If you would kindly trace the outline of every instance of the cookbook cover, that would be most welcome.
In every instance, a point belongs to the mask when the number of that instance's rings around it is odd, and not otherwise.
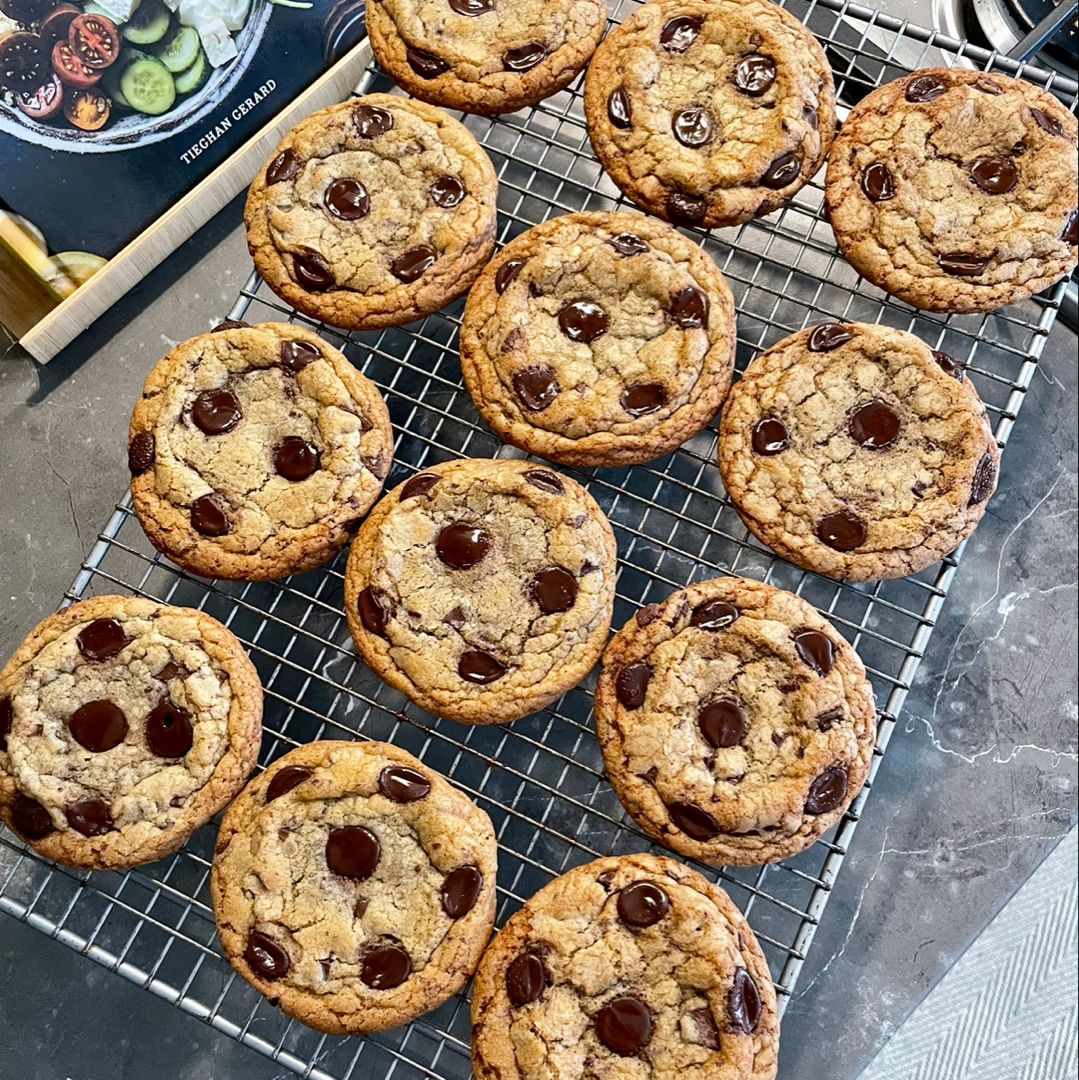
[[[33,331],[78,296],[80,319],[67,320],[75,333],[139,277],[102,273],[111,262],[137,251],[140,238],[155,234],[155,258],[141,260],[143,273],[245,185],[257,163],[252,152],[245,171],[227,168],[245,145],[263,158],[273,146],[249,144],[330,71],[347,66],[345,92],[362,72],[362,56],[347,64],[363,31],[363,0],[0,0],[0,321],[16,336],[40,346],[29,350],[43,360],[66,332],[49,334],[52,341],[40,344]],[[183,228],[154,229],[209,178],[216,178],[215,190],[187,208]],[[111,276],[104,305],[82,300]],[[305,112],[327,102],[312,102]]]

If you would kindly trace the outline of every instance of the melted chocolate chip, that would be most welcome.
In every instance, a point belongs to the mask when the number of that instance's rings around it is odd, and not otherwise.
[[[192,527],[203,536],[215,537],[227,534],[229,530],[229,524],[225,504],[217,494],[206,494],[195,500],[191,507],[191,519]]]
[[[752,445],[755,452],[760,455],[771,456],[778,454],[790,447],[790,437],[785,425],[775,417],[766,417],[758,422],[755,426],[752,433]]]
[[[451,209],[459,205],[465,197],[466,190],[463,184],[456,178],[448,175],[444,175],[437,178],[432,184],[429,190],[433,202],[442,208]]]
[[[534,952],[526,952],[519,955],[508,965],[505,978],[507,993],[512,1003],[518,1006],[524,1006],[538,999],[547,985],[547,976],[541,958]]]
[[[1064,242],[1074,246],[1079,245],[1079,208],[1071,212],[1062,231],[1060,239]]]
[[[840,766],[832,766],[816,777],[810,786],[805,805],[805,812],[812,815],[828,813],[840,806],[848,790],[848,777],[845,769]]]
[[[746,718],[744,710],[738,702],[728,699],[723,699],[709,703],[700,709],[698,716],[698,725],[702,735],[711,746],[717,748],[730,748],[740,744],[746,732]]]
[[[374,834],[360,826],[346,826],[330,832],[325,847],[325,856],[328,867],[334,874],[355,880],[364,880],[372,874],[377,866],[381,855],[381,846]]]
[[[248,328],[252,325],[243,320],[225,319],[216,324],[212,329],[210,333],[218,333],[235,329]]]
[[[358,134],[364,138],[372,138],[380,136],[391,130],[394,126],[394,117],[388,110],[360,103],[353,111],[353,118]]]
[[[777,190],[785,187],[797,180],[801,173],[802,163],[798,156],[792,153],[782,155],[774,160],[761,178],[761,184],[771,189]]]
[[[328,213],[341,220],[357,220],[366,216],[370,210],[370,197],[364,185],[355,179],[347,178],[335,179],[327,188],[324,197],[324,205]]]
[[[387,611],[378,596],[371,587],[367,587],[362,590],[357,598],[357,610],[362,624],[367,631],[380,637],[386,638],[386,628],[388,617]]]
[[[546,367],[531,367],[517,373],[513,376],[512,382],[515,394],[527,410],[536,412],[541,411],[549,406],[559,394],[560,388],[553,371]]]
[[[522,72],[530,70],[542,62],[548,55],[546,47],[542,43],[530,42],[518,47],[509,49],[502,54],[502,62],[505,70],[516,72]]]
[[[899,417],[887,404],[879,400],[875,399],[860,406],[851,414],[848,425],[848,430],[852,438],[864,448],[872,450],[884,449],[892,444],[898,436],[900,425]]]
[[[652,667],[644,662],[635,662],[621,669],[616,677],[615,684],[615,691],[617,699],[624,708],[632,710],[640,707],[644,702],[647,690],[653,671]]]
[[[759,54],[750,54],[743,57],[735,67],[734,84],[742,92],[751,97],[761,97],[774,84],[777,74],[776,65],[770,57]]]
[[[41,803],[21,793],[16,796],[11,805],[11,816],[12,826],[19,835],[28,840],[42,839],[55,830],[49,813]]]
[[[932,75],[923,75],[914,78],[908,83],[905,96],[907,101],[914,103],[925,103],[935,100],[944,94],[948,88],[944,82]]]
[[[599,873],[597,877],[597,883],[601,885],[606,891],[610,892],[610,887],[615,878],[615,872],[610,870]]]
[[[1012,158],[990,156],[979,158],[973,163],[970,170],[972,178],[979,188],[988,194],[996,195],[1008,193],[1014,189],[1018,181],[1018,170]]]
[[[629,1056],[637,1054],[650,1042],[653,1032],[652,1010],[636,996],[624,995],[608,1001],[595,1015],[594,1026],[598,1038],[608,1049],[621,1056]]]
[[[955,276],[977,276],[983,273],[989,264],[989,258],[972,253],[955,252],[943,254],[938,257],[938,264],[945,272]]]
[[[462,570],[471,568],[478,564],[490,551],[492,540],[490,533],[484,528],[461,522],[456,522],[443,528],[437,537],[435,546],[437,555],[443,563],[453,569]]]
[[[697,805],[684,802],[676,802],[668,805],[667,809],[672,822],[677,828],[696,841],[705,842],[714,838],[721,832],[720,827],[713,817]]]
[[[702,328],[707,324],[709,313],[709,302],[705,292],[695,287],[691,286],[682,290],[674,296],[668,309],[671,320],[677,326],[684,329]]]
[[[501,265],[495,275],[495,290],[500,296],[514,282],[519,275],[524,265],[524,260],[511,259]]]
[[[986,500],[993,491],[997,474],[997,463],[991,454],[986,453],[980,460],[975,470],[971,491],[970,505],[975,505]]]
[[[10,698],[4,698],[0,700],[0,751],[7,751],[8,747],[8,737],[12,728],[14,716],[13,705]]]
[[[963,366],[947,353],[942,351],[933,351],[932,355],[934,359],[943,371],[954,378],[958,381],[962,382],[964,377],[964,371]]]
[[[666,51],[680,53],[685,52],[698,36],[703,24],[703,16],[678,16],[668,21],[663,27],[660,34],[660,43]]]
[[[154,464],[156,448],[155,436],[148,432],[140,432],[133,437],[129,444],[128,451],[128,466],[131,473],[137,475],[146,471]]]
[[[808,339],[807,346],[810,351],[817,352],[831,351],[853,339],[854,333],[850,327],[842,324],[833,323],[819,325],[813,330]]]
[[[245,961],[257,977],[267,980],[276,980],[284,977],[289,971],[291,967],[290,957],[284,948],[267,935],[259,931],[254,931],[249,936],[244,955]]]
[[[438,482],[440,476],[430,473],[418,473],[405,482],[401,490],[399,501],[427,494]]]
[[[997,96],[1001,95],[1002,91],[996,84],[986,79],[977,79],[974,84],[975,88],[991,96]]]
[[[691,106],[673,115],[672,120],[672,130],[677,140],[684,145],[691,148],[695,148],[705,145],[713,136],[713,122],[707,111],[703,107]]]
[[[564,484],[558,476],[544,470],[536,469],[527,471],[522,474],[525,480],[533,486],[550,494],[561,495],[565,492]]]
[[[268,785],[265,796],[265,802],[269,803],[284,795],[308,779],[312,774],[312,769],[302,766],[285,766],[276,772]]]
[[[825,544],[837,551],[852,551],[862,546],[867,538],[866,524],[852,511],[842,509],[824,517],[817,526],[816,535]]]
[[[466,619],[466,613],[463,607],[459,605],[449,611],[443,618],[444,623],[456,629],[460,629],[465,625]]]
[[[129,641],[119,622],[109,617],[92,621],[79,632],[76,641],[79,652],[86,659],[92,661],[100,661],[110,658],[120,652]]]
[[[1030,110],[1032,116],[1040,128],[1049,134],[1058,137],[1064,137],[1064,128],[1062,123],[1056,118],[1051,116],[1043,110],[1032,106]]]
[[[661,605],[657,603],[648,605],[639,609],[635,614],[636,623],[641,627],[646,627],[656,620],[659,616],[661,611]]]
[[[753,979],[745,968],[738,968],[728,998],[728,1011],[732,1026],[749,1035],[756,1029],[761,1017],[762,1005],[758,989]]]
[[[608,242],[618,253],[627,257],[645,253],[650,250],[648,244],[635,234],[624,232],[609,238]]]
[[[108,751],[124,740],[128,729],[127,721],[121,709],[107,698],[86,703],[74,711],[68,719],[68,727],[74,739],[87,750],[96,753]]]
[[[406,51],[406,58],[409,65],[416,74],[425,79],[433,79],[449,70],[449,64],[440,57],[430,52],[407,46]]]
[[[690,1011],[683,1015],[680,1027],[687,1042],[713,1050],[720,1050],[720,1035],[711,1011],[707,1006]]]
[[[624,89],[620,87],[614,90],[609,96],[607,106],[607,112],[610,123],[615,127],[621,129],[628,129],[632,123],[632,113],[628,97]]]
[[[472,864],[455,868],[444,880],[440,891],[442,908],[449,918],[458,919],[467,914],[475,905],[481,892],[484,880],[480,869]]]
[[[587,300],[580,300],[565,304],[558,313],[559,328],[571,341],[589,343],[601,336],[609,329],[610,319],[605,309],[597,303]]]
[[[276,451],[274,460],[277,473],[289,481],[298,482],[307,478],[319,468],[320,462],[318,450],[313,444],[298,436],[288,436],[281,442]]]
[[[188,712],[172,703],[166,695],[151,711],[147,717],[145,733],[150,750],[157,756],[165,758],[180,758],[187,754],[193,743],[193,731]]]
[[[91,798],[71,804],[65,810],[66,819],[71,828],[87,837],[99,836],[114,830],[115,826],[108,804],[99,798]]]
[[[620,891],[617,902],[617,909],[619,917],[624,924],[637,928],[649,927],[660,921],[670,909],[670,900],[668,894],[657,884],[647,881],[633,883]]]
[[[282,366],[293,373],[297,373],[316,360],[321,359],[323,354],[316,346],[309,342],[299,339],[291,339],[282,342],[280,348],[280,361]]]
[[[568,611],[574,604],[577,596],[578,588],[576,579],[572,573],[561,567],[551,567],[537,573],[533,579],[530,588],[531,597],[545,615]]]
[[[697,224],[703,220],[707,209],[705,200],[698,196],[682,192],[673,192],[667,196],[665,207],[667,215],[673,222],[687,224]]]
[[[221,387],[200,392],[195,398],[191,408],[191,416],[193,423],[206,435],[218,435],[229,431],[237,425],[242,417],[242,411],[239,403],[234,394],[226,388]]]
[[[656,411],[664,407],[668,401],[667,391],[663,385],[658,383],[639,383],[627,387],[621,394],[620,401],[622,408],[632,416],[636,417]]]
[[[740,615],[739,609],[734,605],[718,599],[714,599],[705,602],[695,608],[690,619],[690,625],[698,627],[705,630],[714,631],[725,629],[731,625]]]
[[[896,192],[894,175],[888,167],[880,163],[875,163],[868,166],[861,175],[861,188],[865,195],[873,202],[877,203],[894,199]]]
[[[266,184],[271,185],[293,179],[300,171],[300,161],[291,149],[286,149],[273,158],[266,170]]]
[[[817,108],[811,104],[807,103],[803,105],[803,120],[814,130],[819,130],[819,113]]]
[[[449,5],[453,11],[465,16],[476,17],[495,10],[494,0],[449,0]]]
[[[393,260],[390,268],[395,277],[406,284],[414,282],[435,264],[438,255],[435,249],[428,245],[420,245],[403,253]]]
[[[834,644],[828,636],[816,630],[807,629],[796,632],[793,636],[796,651],[801,660],[822,676],[827,675],[835,664],[836,652]]]
[[[838,724],[843,723],[845,719],[845,715],[842,706],[836,706],[818,715],[816,719],[817,725],[820,731],[826,732]]]
[[[458,663],[458,673],[461,679],[474,684],[485,685],[497,680],[507,673],[508,667],[491,654],[481,650],[469,650],[462,654]]]
[[[306,290],[311,291],[324,291],[334,286],[335,282],[334,274],[327,260],[320,253],[309,251],[303,254],[293,256],[294,275],[298,284]]]
[[[402,765],[391,765],[382,769],[379,775],[378,784],[380,792],[391,801],[402,804],[418,801],[430,794],[431,784],[427,776],[415,769]]]

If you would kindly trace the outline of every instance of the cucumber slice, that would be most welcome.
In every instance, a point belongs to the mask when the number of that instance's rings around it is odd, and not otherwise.
[[[113,63],[103,74],[101,84],[102,88],[115,106],[130,110],[131,106],[123,95],[120,85],[123,63]],[[125,51],[125,60],[130,61]]]
[[[156,52],[158,57],[171,73],[176,74],[184,71],[193,65],[201,48],[197,31],[192,27],[180,26],[170,35],[164,39]]]
[[[171,74],[158,59],[141,56],[125,66],[120,81],[121,92],[132,108],[147,115],[161,115],[174,105],[176,94],[175,84]]]
[[[190,93],[197,89],[206,81],[211,69],[207,61],[205,54],[200,47],[195,60],[186,70],[174,76],[175,85],[177,93],[182,94]]]
[[[148,45],[161,40],[169,30],[170,22],[170,15],[168,10],[160,0],[144,0],[128,22],[123,27],[121,33],[126,40],[138,45]]]

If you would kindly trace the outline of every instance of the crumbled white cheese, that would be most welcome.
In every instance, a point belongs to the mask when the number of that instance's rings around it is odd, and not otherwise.
[[[195,24],[205,55],[213,67],[220,67],[238,57],[238,50],[224,22],[216,17],[209,17]]]
[[[247,20],[251,0],[179,0],[178,13],[181,23],[197,28],[203,23],[215,18],[221,21],[229,31],[235,32],[241,29]]]
[[[118,24],[126,23],[132,16],[139,6],[141,0],[95,0],[96,5],[111,19]]]

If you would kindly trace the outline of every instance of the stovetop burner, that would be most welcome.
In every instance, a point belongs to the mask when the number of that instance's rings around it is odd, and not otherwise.
[[[960,38],[965,37],[975,44],[1009,54],[1037,27],[1067,0],[936,0],[944,24]],[[1039,65],[1052,68],[1074,77],[1077,69],[1077,41],[1079,37],[1079,23],[1074,12],[1041,48],[1037,55]]]

